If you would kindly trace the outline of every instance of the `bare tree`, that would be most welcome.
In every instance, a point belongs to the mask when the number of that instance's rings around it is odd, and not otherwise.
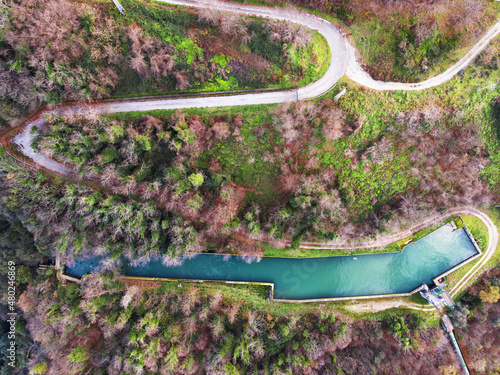
[[[168,54],[166,50],[164,49],[159,52],[150,58],[151,66],[151,70],[156,77],[166,77],[170,71],[171,72],[173,68],[175,63],[174,56]]]
[[[9,20],[9,12],[10,8],[7,4],[6,0],[0,0],[0,29],[6,28],[5,27]]]
[[[176,89],[178,90],[182,90],[186,89],[189,85],[187,74],[184,72],[174,72],[177,82],[176,85]]]
[[[146,78],[149,74],[148,69],[146,63],[142,54],[138,54],[134,56],[136,57],[131,58],[130,63],[131,68],[137,72],[142,78]]]
[[[335,108],[330,109],[326,110],[322,113],[322,117],[325,121],[325,124],[323,126],[323,136],[329,141],[334,140],[340,137],[345,124],[344,120],[345,114],[342,110]]]
[[[214,138],[217,140],[223,140],[229,137],[231,133],[228,124],[224,122],[216,122],[212,127],[212,129],[214,133]]]

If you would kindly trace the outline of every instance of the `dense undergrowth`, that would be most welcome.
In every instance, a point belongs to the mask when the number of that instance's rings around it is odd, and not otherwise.
[[[375,79],[414,82],[420,81],[444,71],[451,63],[457,61],[488,27],[496,21],[500,13],[498,5],[487,1],[473,1],[465,0],[452,2],[440,1],[431,4],[425,1],[418,2],[411,7],[406,7],[402,4],[386,8],[379,8],[377,2],[372,2],[362,5],[358,3],[353,6],[352,21],[350,28],[355,42],[369,72]]]
[[[28,320],[27,326],[36,341],[42,343],[44,350],[29,364],[46,363],[51,373],[77,373],[81,371],[114,374],[161,373],[207,373],[239,374],[264,371],[275,374],[299,374],[332,370],[338,373],[366,373],[381,371],[389,373],[415,371],[419,368],[437,368],[454,364],[453,352],[441,330],[420,315],[387,315],[380,320],[352,322],[345,316],[315,308],[301,315],[282,315],[257,311],[244,301],[237,301],[230,292],[225,296],[219,291],[199,289],[196,285],[186,285],[173,291],[167,286],[154,285],[152,289],[142,290],[134,283],[125,285],[109,275],[96,276],[86,280],[82,287],[72,284],[65,289],[52,279],[39,281],[20,297],[19,304]],[[416,359],[437,345],[443,348],[440,357],[428,357],[425,363]]]
[[[245,227],[255,237],[265,232],[275,238],[330,240],[339,237],[369,237],[380,231],[397,231],[404,223],[399,218],[418,220],[434,212],[460,204],[488,205],[498,192],[496,137],[489,135],[491,128],[477,120],[477,116],[487,119],[492,116],[490,109],[470,108],[466,110],[441,106],[437,103],[422,103],[419,110],[386,105],[384,110],[373,110],[373,103],[363,105],[364,92],[354,92],[339,105],[327,99],[313,103],[289,104],[278,106],[267,113],[250,109],[239,113],[232,110],[187,115],[180,112],[157,112],[145,115],[117,115],[87,118],[49,118],[47,126],[35,141],[35,146],[47,155],[79,167],[82,174],[97,173],[105,185],[135,191],[148,191],[150,195],[186,214],[194,214],[217,226]]]
[[[14,3],[10,8],[10,21],[0,32],[0,97],[1,101],[0,126],[5,126],[27,110],[33,111],[43,104],[57,104],[63,101],[86,101],[119,96],[154,95],[185,91],[213,91],[273,87],[291,87],[315,80],[322,74],[329,62],[326,42],[309,31],[293,25],[207,11],[199,11],[133,0],[127,2],[127,12],[122,17],[111,3],[98,1],[84,2],[32,0]],[[318,49],[312,44],[313,37]]]
[[[370,1],[354,0],[268,0],[264,1],[246,0],[236,0],[238,1],[263,4],[274,3],[282,6],[291,5],[319,11],[328,16],[333,16],[342,22],[342,26],[349,32],[356,47],[360,54],[364,67],[374,79],[404,82],[417,82],[438,74],[453,62],[457,61],[466,51],[500,16],[500,6],[495,2],[484,0],[466,0],[452,1],[446,0],[430,1],[424,0],[414,1],[402,0],[389,2],[381,0]]]

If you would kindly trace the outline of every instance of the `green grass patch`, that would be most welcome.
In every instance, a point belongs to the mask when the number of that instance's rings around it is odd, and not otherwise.
[[[477,245],[483,252],[487,249],[488,243],[488,230],[484,223],[478,218],[474,216],[464,216],[463,219],[465,225],[469,230],[476,241]]]
[[[463,219],[469,230],[474,237],[482,241],[477,244],[483,252],[488,247],[488,232],[486,226],[478,218],[471,216],[464,216]],[[447,289],[452,289],[462,278],[465,274],[479,262],[483,259],[480,257],[475,260],[467,264],[453,272],[446,277],[447,283]],[[487,210],[485,211],[492,220],[498,229],[500,226],[500,210],[492,206]],[[479,274],[489,267],[496,266],[500,260],[500,244],[499,244],[493,256],[479,272]],[[463,290],[453,299],[457,301],[466,292]]]
[[[279,167],[272,163],[265,161],[265,157],[266,153],[271,153],[275,144],[276,136],[274,129],[266,127],[263,136],[257,139],[254,132],[256,128],[261,127],[270,123],[271,119],[269,115],[265,113],[255,113],[254,116],[247,118],[241,129],[241,139],[234,139],[231,137],[223,141],[217,142],[215,147],[203,154],[200,158],[202,168],[206,167],[206,163],[212,158],[216,158],[223,169],[219,173],[222,175],[230,176],[231,180],[241,186],[252,189],[249,193],[247,197],[249,201],[256,201],[260,203],[271,203],[280,198],[276,191],[276,186],[275,182],[279,173]]]
[[[277,107],[277,104],[264,104],[260,105],[248,105],[225,107],[194,108],[181,109],[183,113],[189,116],[193,115],[208,116],[216,116],[233,115],[250,116],[254,114],[259,114],[266,113]],[[111,119],[122,120],[141,118],[143,115],[147,115],[167,120],[178,110],[151,110],[149,111],[125,112],[109,114],[106,115]]]
[[[412,236],[407,237],[396,242],[395,244],[401,249],[413,242],[415,241],[415,239],[414,235],[410,235]]]
[[[297,52],[293,51],[289,51],[295,66],[302,68],[307,72],[305,77],[296,85],[299,87],[303,86],[321,79],[327,71],[329,67],[331,59],[331,52],[326,39],[319,33],[315,31],[313,41],[310,45]],[[311,64],[312,60],[316,63]]]
[[[383,25],[380,20],[375,17],[371,18],[362,22],[356,22],[349,28],[352,34],[356,47],[366,63],[370,65],[375,65],[380,69],[389,70],[394,66],[395,62],[394,52],[397,48],[397,43],[396,36],[394,32],[398,25],[398,19],[391,19],[387,25]]]
[[[398,252],[402,249],[395,243],[382,248],[359,249],[351,250],[323,249],[305,249],[277,248],[267,245],[263,245],[264,249],[264,257],[274,257],[297,258],[331,257],[336,256],[341,256],[364,255],[378,253],[389,253]]]

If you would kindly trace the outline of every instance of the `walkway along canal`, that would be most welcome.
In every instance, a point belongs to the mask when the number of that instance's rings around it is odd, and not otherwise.
[[[329,22],[318,17],[300,12],[285,11],[281,8],[272,8],[201,0],[194,2],[186,0],[164,0],[170,3],[203,8],[208,7],[219,10],[282,20],[297,23],[316,30],[325,36],[332,52],[330,67],[322,79],[298,90],[267,93],[235,95],[230,97],[206,96],[199,98],[178,98],[174,99],[156,98],[145,100],[125,100],[96,103],[89,105],[77,104],[48,109],[45,113],[55,113],[69,115],[83,115],[91,112],[102,113],[130,112],[143,110],[225,106],[286,102],[314,98],[328,91],[344,73],[354,81],[376,90],[420,90],[439,85],[453,77],[459,70],[467,67],[473,60],[500,31],[500,21],[492,27],[474,47],[456,64],[440,75],[421,83],[411,84],[373,81],[360,67],[353,56],[354,49],[344,41],[337,29]],[[472,213],[487,225],[489,234],[488,248],[481,260],[465,274],[450,292],[453,297],[470,280],[475,276],[483,265],[492,257],[498,242],[498,233],[496,227],[488,216],[473,207],[456,208]],[[20,152],[32,160],[23,162],[35,168],[44,168],[52,173],[70,176],[75,172],[59,169],[66,167],[51,160],[44,160],[43,155],[30,153],[31,149],[29,138],[21,136],[13,140],[20,148]],[[316,272],[315,267],[311,264],[308,273],[305,264],[295,263],[292,271],[283,266],[277,270],[271,269],[274,273],[280,269],[291,273],[286,275],[280,272],[272,278],[282,278],[281,284],[305,285],[304,279]],[[366,257],[383,256],[388,254],[361,256],[356,259],[347,257],[335,267],[331,268],[324,277],[331,277],[331,273],[343,274],[343,269],[349,269],[349,260],[358,262]],[[391,279],[384,276],[377,279],[381,285],[368,285],[374,289],[387,290],[396,294],[398,289],[403,287],[397,282],[397,288],[389,285]],[[338,285],[332,284],[326,294],[319,290],[315,291],[316,295],[340,295],[347,293],[352,296],[345,283],[344,288],[337,289]],[[24,123],[24,133],[28,133],[33,125],[43,127],[43,112]],[[371,265],[359,274],[363,277],[383,274],[384,265],[381,259],[379,268]],[[350,248],[352,244],[335,243],[327,244],[328,248]],[[328,258],[316,258],[317,268],[322,268]],[[391,237],[391,242],[405,237],[402,232]],[[365,242],[357,244],[362,248],[384,246],[380,242],[375,245],[367,247]],[[320,248],[315,244],[301,244],[301,248]],[[168,277],[173,268],[162,273],[161,277]],[[416,286],[420,285],[427,276],[421,275]],[[268,280],[276,284],[276,295],[279,295],[278,281]],[[314,260],[290,260],[297,262],[305,262]],[[396,273],[389,267],[386,273]],[[9,142],[1,142],[7,148]],[[376,291],[365,290],[369,293],[376,293]],[[436,269],[434,275],[442,270]],[[147,265],[153,267],[153,261]],[[327,280],[319,284],[328,284]],[[437,220],[429,217],[428,221]],[[265,276],[265,281],[271,277]],[[265,260],[258,264],[264,264]]]
[[[133,265],[125,259],[121,259],[122,273],[127,276],[182,279],[259,282],[274,284],[274,300],[309,300],[339,298],[350,298],[356,296],[371,296],[405,294],[409,293],[424,283],[433,285],[433,279],[445,273],[450,269],[469,261],[480,255],[477,247],[464,228],[455,230],[451,225],[447,224],[418,241],[406,246],[402,252],[362,255],[302,259],[282,258],[264,258],[258,262],[247,263],[242,257],[206,254],[200,254],[192,258],[184,258],[181,265],[170,267],[163,264],[161,258],[157,258],[140,265]],[[65,273],[77,277],[98,271],[101,263],[107,257],[94,257],[78,260],[72,265],[66,268]]]

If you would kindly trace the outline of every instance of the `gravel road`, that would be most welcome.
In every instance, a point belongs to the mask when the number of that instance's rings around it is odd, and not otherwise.
[[[46,112],[62,115],[77,115],[143,111],[166,109],[174,109],[267,104],[271,104],[310,99],[320,96],[330,90],[343,75],[363,86],[376,90],[421,90],[437,86],[449,80],[460,71],[472,63],[476,57],[500,31],[500,21],[490,28],[477,44],[459,61],[443,73],[420,83],[383,82],[372,79],[362,68],[356,58],[355,50],[331,23],[317,16],[294,10],[231,3],[209,0],[158,0],[166,3],[191,7],[215,9],[221,11],[261,17],[292,22],[317,31],[325,37],[332,51],[330,65],[325,75],[317,81],[297,90],[293,90],[224,96],[205,96],[185,98],[127,100],[111,101],[89,105],[79,104],[63,106],[59,108],[46,111],[27,124],[22,132],[11,141],[18,146],[20,151],[38,165],[59,174],[72,177],[76,176],[75,170],[34,151],[30,145],[34,135],[29,132],[34,125],[40,129],[44,126],[43,116]],[[473,207],[460,207],[441,215],[430,218],[408,230],[373,241],[359,242],[355,244],[340,241],[335,243],[322,244],[318,243],[302,243],[300,248],[324,248],[339,249],[379,247],[408,236],[409,232],[429,225],[455,213],[462,213],[479,217],[487,227],[489,234],[488,249],[480,260],[455,286],[451,292],[453,297],[463,288],[492,257],[498,245],[498,230],[487,215]],[[423,307],[399,301],[393,301],[389,303],[384,302],[374,307],[373,302],[369,305],[358,305],[359,310],[383,309],[398,306],[403,306],[426,311]]]
[[[271,104],[310,99],[320,96],[329,91],[344,74],[352,80],[364,86],[377,90],[421,90],[444,83],[470,64],[474,59],[500,31],[500,21],[492,27],[472,49],[457,63],[442,74],[420,83],[411,83],[383,82],[374,80],[362,69],[355,56],[355,50],[342,36],[335,26],[328,21],[317,16],[300,11],[287,9],[224,2],[212,0],[158,0],[166,3],[184,6],[203,8],[292,22],[317,31],[325,37],[332,52],[329,68],[324,76],[315,82],[296,90],[292,90],[223,96],[205,96],[185,98],[155,99],[137,99],[103,102],[90,105],[78,104],[47,111],[63,115],[82,115],[90,113],[111,113],[174,109]],[[23,132],[14,138],[13,142],[18,145],[23,153],[41,166],[62,174],[70,174],[70,169],[34,151],[30,145],[33,135],[29,134],[31,128],[34,124],[39,128],[43,127],[43,116],[34,123],[27,125]]]
[[[451,79],[462,70],[468,67],[481,52],[486,48],[490,41],[500,33],[500,20],[494,24],[472,48],[465,56],[443,73],[418,83],[409,83],[389,82],[377,81],[370,77],[366,71],[364,71],[357,59],[355,48],[346,42],[349,55],[349,61],[346,73],[346,76],[355,82],[365,87],[380,91],[385,90],[402,90],[409,91],[422,90],[441,85]]]

